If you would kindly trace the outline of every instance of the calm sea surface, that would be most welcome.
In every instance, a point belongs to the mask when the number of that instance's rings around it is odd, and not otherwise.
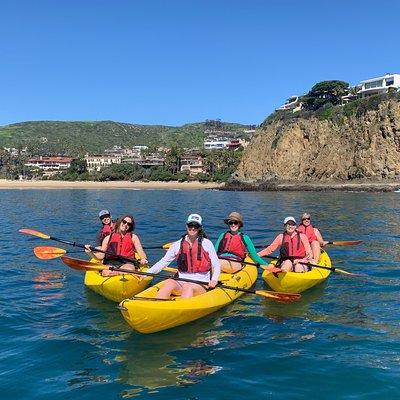
[[[0,202],[3,224],[0,246],[2,277],[0,288],[0,385],[2,399],[117,399],[121,398],[184,399],[282,399],[305,398],[340,399],[400,399],[400,193],[240,193],[212,191],[102,190],[0,190]],[[67,268],[58,259],[45,261],[34,258],[31,248],[41,245],[64,247],[56,242],[19,234],[18,228],[29,227],[51,235],[80,243],[93,243],[99,223],[97,212],[104,208],[112,209],[114,217],[126,212],[134,214],[143,246],[161,245],[177,238],[184,232],[186,214],[197,211],[203,216],[206,230],[213,241],[224,227],[222,220],[232,210],[240,211],[244,215],[246,231],[256,244],[269,243],[282,228],[282,219],[288,215],[299,216],[302,211],[309,211],[327,240],[363,239],[364,245],[352,247],[330,247],[329,253],[335,266],[349,271],[367,273],[369,278],[353,278],[333,273],[327,283],[304,293],[301,302],[285,305],[272,302],[258,296],[246,295],[233,304],[206,318],[165,332],[148,335],[136,334],[127,325],[114,304],[84,288],[82,273]],[[155,262],[163,255],[162,250],[148,250],[149,261]],[[256,285],[263,289],[264,282],[260,279]],[[81,252],[70,255],[85,258]],[[73,252],[77,248],[63,246]]]

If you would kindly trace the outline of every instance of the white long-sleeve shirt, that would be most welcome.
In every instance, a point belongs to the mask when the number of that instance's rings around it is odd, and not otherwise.
[[[210,258],[211,262],[212,272],[212,276],[210,280],[210,272],[200,273],[201,272],[193,273],[189,273],[179,272],[179,277],[186,279],[197,280],[208,283],[211,280],[218,281],[220,273],[220,260],[219,260],[213,245],[211,241],[205,238],[202,241],[202,247],[208,254]],[[147,272],[152,273],[157,273],[167,266],[176,259],[176,257],[180,250],[181,240],[187,240],[187,235],[185,238],[174,242],[166,253],[164,257],[151,267]]]

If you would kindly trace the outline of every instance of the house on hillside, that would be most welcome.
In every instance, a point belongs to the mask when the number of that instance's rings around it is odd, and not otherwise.
[[[361,81],[359,85],[361,88],[357,93],[359,97],[367,97],[372,95],[381,94],[387,93],[390,88],[397,90],[400,88],[400,74],[392,74],[388,73],[382,76]]]
[[[102,154],[104,155],[85,155],[84,159],[85,159],[87,166],[87,168],[89,172],[94,171],[100,171],[101,168],[112,165],[113,164],[120,164],[121,162],[121,156],[106,155]]]
[[[291,111],[293,112],[300,111],[302,107],[302,103],[300,101],[300,97],[298,96],[290,96],[284,104],[277,108],[276,107],[276,111]]]
[[[180,171],[182,172],[186,172],[191,176],[199,174],[204,172],[203,165],[203,159],[201,155],[199,154],[186,154],[181,157],[181,166]]]
[[[24,166],[29,167],[33,167],[37,168],[42,171],[52,171],[65,170],[69,168],[71,163],[73,159],[72,157],[57,156],[53,157],[45,157],[39,156],[41,157],[35,157],[28,159]]]

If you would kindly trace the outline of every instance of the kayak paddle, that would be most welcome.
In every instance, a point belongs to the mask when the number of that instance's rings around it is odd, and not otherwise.
[[[352,241],[331,241],[327,242],[327,245],[344,246],[349,246],[358,245],[364,242],[361,240],[354,240]],[[268,246],[266,246],[266,245],[264,246],[255,246],[256,249],[262,249]]]
[[[345,246],[358,245],[364,242],[361,240],[355,240],[353,241],[330,241],[326,244],[331,245]]]
[[[65,256],[61,256],[61,259],[65,264],[74,269],[86,271],[97,271],[108,270],[138,275],[158,277],[199,284],[204,286],[206,283],[202,281],[198,281],[189,279],[167,276],[163,274],[157,274],[140,271],[134,271],[121,268],[94,263]],[[301,294],[295,294],[276,292],[261,290],[254,290],[225,285],[220,282],[216,285],[221,288],[259,295],[268,298],[287,303],[301,299]]]
[[[87,249],[84,245],[51,236],[41,232],[32,229],[24,228],[19,230],[19,232],[22,233],[42,238],[43,239],[48,239],[52,240],[77,247],[84,249]],[[99,252],[110,255],[117,259],[125,262],[134,264],[135,266],[139,266],[140,264],[138,260],[127,257],[120,256],[116,256],[109,252],[97,249],[91,245],[89,249],[95,252]]]
[[[309,263],[303,262],[299,262],[300,264],[309,266],[310,267],[315,268],[319,268],[332,271],[332,272],[336,272],[340,274],[352,276],[366,276],[368,275],[362,274],[354,273],[346,271],[345,270],[334,267],[322,266],[323,265]],[[267,258],[276,260],[280,259],[278,257],[268,256],[264,256],[264,258]]]
[[[33,251],[36,257],[43,260],[48,260],[56,258],[66,253],[66,250],[59,248],[52,247],[46,246],[38,246],[33,249]]]

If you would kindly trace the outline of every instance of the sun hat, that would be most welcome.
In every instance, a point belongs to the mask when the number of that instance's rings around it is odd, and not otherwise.
[[[224,221],[225,224],[229,224],[229,221],[235,221],[239,222],[240,226],[243,226],[243,219],[240,213],[236,212],[231,212],[229,215]]]
[[[285,226],[289,221],[293,221],[296,225],[297,223],[294,217],[290,216],[289,216],[285,218],[283,223],[284,223]]]
[[[105,215],[111,215],[109,211],[105,209],[103,211],[102,209],[99,213],[99,218],[103,217]]]
[[[193,222],[199,224],[201,227],[202,225],[202,217],[198,214],[190,214],[187,219],[187,221],[186,223],[188,224]]]

